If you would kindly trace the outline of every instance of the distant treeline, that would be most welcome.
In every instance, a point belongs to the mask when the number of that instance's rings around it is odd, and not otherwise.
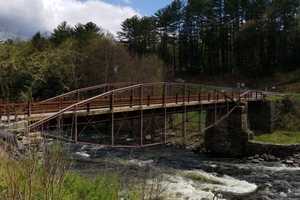
[[[85,24],[79,24],[74,27],[69,26],[65,21],[55,29],[51,35],[46,37],[39,33],[35,34],[31,40],[27,41],[15,41],[9,40],[0,44],[0,101],[15,100],[21,100],[44,99],[73,89],[102,83],[115,82],[161,81],[162,79],[163,62],[155,56],[147,55],[138,57],[130,55],[126,47],[115,41],[114,37],[110,34],[105,32],[92,22]]]
[[[228,73],[234,73],[252,76],[269,76],[273,71],[288,70],[292,70],[300,66],[300,51],[299,0],[174,0],[170,5],[156,12],[154,16],[141,18],[136,16],[126,20],[122,25],[122,30],[119,34],[119,38],[126,44],[131,52],[139,55],[143,55],[155,53],[168,65],[168,71],[176,73],[187,72],[193,72],[214,75]]]
[[[125,81],[133,82],[142,81],[157,81],[176,77],[183,73],[191,73],[195,75],[205,75],[218,76],[224,74],[235,74],[254,77],[269,76],[274,72],[293,70],[300,66],[300,19],[299,14],[300,0],[174,0],[171,4],[149,17],[141,17],[135,16],[126,20],[122,24],[122,29],[118,34],[118,39],[103,30],[94,23],[78,24],[72,28],[65,21],[57,27],[50,36],[46,37],[38,32],[30,41],[7,41],[0,44],[0,100],[26,100],[47,98],[76,88],[108,82]]]

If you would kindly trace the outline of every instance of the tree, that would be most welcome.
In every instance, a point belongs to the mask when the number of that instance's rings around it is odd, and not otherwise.
[[[119,38],[122,42],[127,44],[130,51],[139,54],[137,55],[142,55],[155,52],[158,38],[157,39],[157,34],[155,22],[155,18],[151,17],[147,17],[139,18],[137,15],[133,17],[126,20],[122,23],[122,31],[118,33]]]
[[[34,48],[35,48],[40,51],[47,47],[48,41],[46,40],[47,39],[43,37],[40,32],[38,32],[32,37],[31,42]]]
[[[51,33],[50,41],[52,41],[55,45],[59,45],[67,39],[72,37],[73,28],[72,28],[64,21],[55,29],[54,30],[52,34]]]
[[[104,35],[104,34],[101,28],[96,25],[96,24],[92,22],[88,22],[88,23],[84,25],[79,23],[79,24],[76,25],[72,32],[72,34],[76,40],[77,40],[81,43],[83,43],[87,41],[92,38],[97,37],[103,37]]]

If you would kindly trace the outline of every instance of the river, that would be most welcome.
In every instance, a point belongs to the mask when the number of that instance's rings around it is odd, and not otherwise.
[[[165,199],[181,199],[192,200],[223,199],[268,200],[300,200],[300,168],[294,167],[288,167],[280,161],[272,162],[262,162],[256,163],[248,159],[235,159],[215,158],[188,150],[171,147],[154,147],[143,149],[109,149],[100,147],[84,145],[69,145],[67,149],[71,154],[74,161],[73,169],[81,173],[89,176],[93,176],[98,173],[105,171],[117,172],[126,179],[126,183],[139,178],[144,178],[151,179],[159,177],[160,184],[165,187],[164,192]]]

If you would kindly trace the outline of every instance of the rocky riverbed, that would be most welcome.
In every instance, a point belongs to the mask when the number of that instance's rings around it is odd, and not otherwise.
[[[194,200],[203,199],[234,199],[257,200],[281,199],[300,200],[300,174],[299,161],[300,155],[292,156],[284,159],[265,154],[242,159],[233,159],[215,158],[200,154],[187,150],[170,147],[155,147],[144,149],[109,149],[100,147],[84,145],[69,145],[65,147],[71,154],[74,161],[73,170],[79,171],[80,173],[93,176],[99,172],[108,171],[118,172],[122,176],[126,178],[125,182],[128,183],[140,178],[141,179],[147,177],[147,181],[156,180],[160,185],[161,193],[168,199],[189,199]]]

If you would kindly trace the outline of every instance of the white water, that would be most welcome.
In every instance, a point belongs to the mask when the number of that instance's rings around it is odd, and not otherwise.
[[[218,177],[200,170],[195,170],[191,171],[182,171],[174,176],[169,175],[165,175],[166,179],[163,184],[163,188],[164,186],[166,191],[166,196],[171,199],[177,200],[182,199],[198,200],[205,199],[213,199],[215,195],[221,193],[225,193],[230,194],[234,196],[243,196],[255,192],[257,188],[256,184],[252,184],[245,181],[241,181],[228,176]],[[200,182],[187,177],[186,174],[192,174],[195,176],[203,177],[207,180],[213,183]],[[220,197],[217,199],[226,199]],[[218,184],[212,184],[216,182]]]

